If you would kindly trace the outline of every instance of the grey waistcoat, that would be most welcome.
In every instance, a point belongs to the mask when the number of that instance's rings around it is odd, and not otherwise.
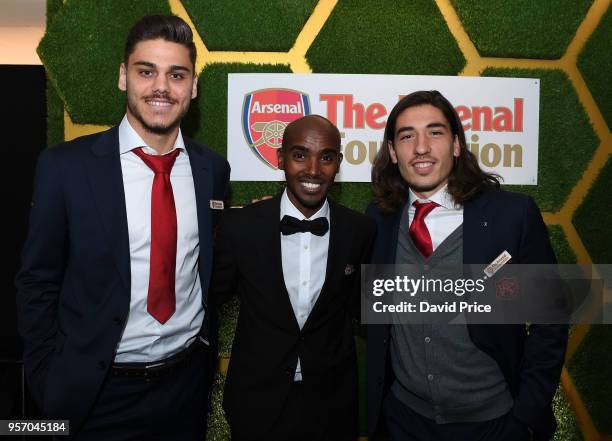
[[[440,424],[460,422],[475,422],[491,420],[507,413],[513,405],[513,400],[507,384],[495,360],[477,348],[472,342],[465,324],[392,325],[390,351],[392,366],[396,378],[391,389],[397,398],[416,412]],[[458,226],[436,249],[427,261],[428,266],[463,264],[463,245],[462,226]],[[403,211],[398,238],[396,264],[422,264],[426,261],[414,245],[408,233],[408,206]]]

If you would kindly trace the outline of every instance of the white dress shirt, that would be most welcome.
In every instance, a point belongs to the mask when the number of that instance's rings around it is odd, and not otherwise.
[[[410,225],[412,222],[416,209],[412,204],[416,199],[420,202],[436,202],[439,206],[435,208],[426,216],[424,220],[431,237],[434,250],[457,228],[463,223],[463,206],[454,202],[451,195],[448,193],[447,186],[445,186],[427,199],[418,198],[412,190],[409,190],[409,200],[410,204],[408,212]]]
[[[282,266],[285,285],[287,289],[292,307],[300,329],[302,329],[319,296],[325,280],[329,240],[329,231],[321,237],[307,232],[288,235],[281,234],[281,246]],[[302,220],[308,219],[290,202],[286,189],[281,197],[280,210],[280,218],[286,215]],[[326,199],[323,206],[312,216],[308,220],[324,217],[329,221],[329,205]],[[294,380],[299,382],[302,378],[300,362],[299,357]]]
[[[148,154],[156,155],[156,151],[146,145],[124,116],[119,128],[120,159],[125,196],[129,237],[131,280],[131,292],[129,316],[116,352],[115,362],[148,362],[164,359],[182,350],[195,339],[203,322],[204,312],[202,301],[202,291],[198,272],[199,242],[195,191],[190,163],[180,129],[173,149],[180,149],[170,176],[175,201],[177,220],[177,245],[175,286],[176,298],[176,311],[165,324],[161,324],[147,312],[147,301],[150,265],[151,223],[151,196],[154,173],[132,150],[138,147],[144,147],[143,151]]]

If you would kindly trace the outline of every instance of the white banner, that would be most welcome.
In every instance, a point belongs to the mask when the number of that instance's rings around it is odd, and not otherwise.
[[[538,163],[539,93],[539,79],[472,77],[322,74],[228,74],[228,159],[232,168],[231,177],[232,181],[284,181],[283,172],[277,169],[277,151],[281,144],[283,130],[287,123],[304,115],[317,114],[324,116],[336,124],[342,135],[343,162],[336,180],[342,182],[369,182],[372,162],[381,144],[387,115],[401,97],[418,90],[439,90],[455,107],[464,125],[468,147],[478,158],[483,169],[501,175],[505,184],[537,185]]]

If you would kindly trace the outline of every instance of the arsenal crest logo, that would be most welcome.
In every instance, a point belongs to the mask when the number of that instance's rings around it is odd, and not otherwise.
[[[514,277],[505,277],[496,283],[496,298],[504,300],[511,300],[515,298],[519,293],[520,289],[518,280]]]
[[[255,155],[270,167],[274,169],[278,168],[277,150],[281,147],[284,129],[288,123],[303,116],[310,114],[310,107],[308,95],[298,91],[289,89],[261,89],[245,95],[242,112],[242,125],[245,138],[249,146]]]

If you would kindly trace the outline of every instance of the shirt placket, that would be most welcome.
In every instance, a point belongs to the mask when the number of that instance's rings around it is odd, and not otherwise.
[[[427,368],[431,373],[432,377],[429,383],[431,393],[434,419],[438,424],[444,423],[443,413],[443,409],[441,405],[439,388],[440,384],[440,370],[437,368],[440,366],[439,355],[440,352],[437,346],[441,338],[437,325],[430,324],[426,325],[426,332],[427,336],[425,342],[428,353]]]
[[[301,233],[299,254],[300,262],[299,286],[298,291],[298,321],[301,329],[302,328],[307,318],[308,312],[309,296],[311,267],[311,256],[310,251],[311,233]]]

